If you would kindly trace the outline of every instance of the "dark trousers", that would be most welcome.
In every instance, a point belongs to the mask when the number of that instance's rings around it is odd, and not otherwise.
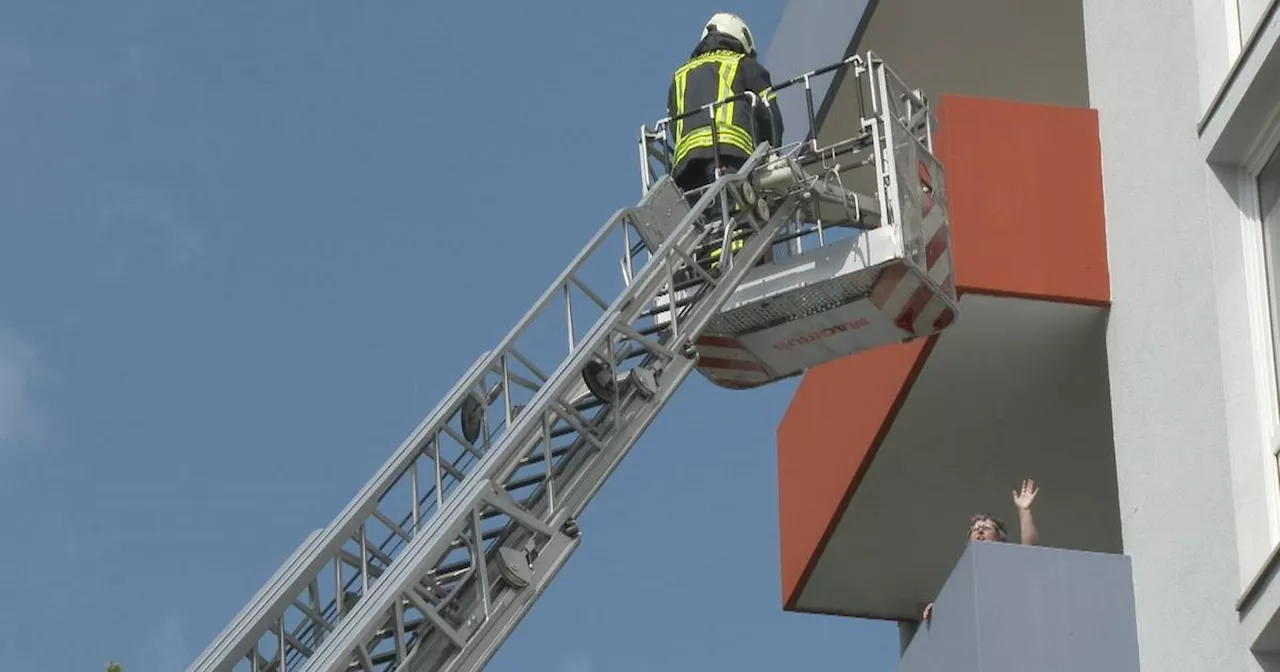
[[[675,183],[682,191],[689,192],[709,185],[717,179],[714,159],[691,159],[672,176]],[[745,161],[745,157],[729,156],[721,156],[720,165],[726,174],[737,171]],[[690,206],[695,205],[697,201],[703,194],[699,192],[692,194],[688,194],[686,198]]]
[[[705,192],[687,193],[711,184],[717,179],[714,159],[692,159],[671,176],[676,185],[686,192],[686,198],[690,207],[695,206],[698,200],[703,196]],[[725,174],[736,172],[746,162],[746,157],[721,156],[720,164]],[[721,206],[718,198],[702,213],[709,222],[718,221],[721,217]],[[721,242],[717,241],[713,247],[697,250],[694,257],[704,264],[709,263],[708,255],[711,249],[718,249]],[[766,250],[765,254],[756,265],[768,263],[772,260],[772,250]]]

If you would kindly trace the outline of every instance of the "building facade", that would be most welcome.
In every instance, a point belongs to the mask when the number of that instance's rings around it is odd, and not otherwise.
[[[1036,510],[1044,555],[1008,560],[1058,587],[1039,591],[1031,578],[1005,600],[1028,616],[1010,623],[1030,639],[1002,642],[1067,656],[1073,645],[1043,632],[1097,619],[1126,613],[1142,670],[1280,670],[1280,406],[1277,385],[1280,316],[1280,13],[1270,0],[970,0],[792,0],[765,59],[777,77],[806,71],[853,53],[873,52],[931,99],[940,119],[938,152],[947,170],[961,317],[938,337],[839,360],[808,372],[778,431],[783,602],[790,610],[915,622],[922,604],[937,599],[939,629],[905,645],[904,668],[927,670],[925,651],[985,608],[972,599],[950,612],[942,596],[983,575],[981,555],[965,549],[965,525],[973,512],[987,509],[1015,522],[1010,490],[1023,477],[1041,484]],[[820,89],[820,136],[847,133],[857,117],[856,92],[836,81]],[[1065,582],[1103,575],[1132,589],[1116,603],[1072,600],[1076,621],[1061,614]],[[1076,641],[1128,661],[1124,639]],[[804,102],[784,98],[784,115],[804,116]],[[1121,562],[1094,573],[1084,565],[1108,558]]]

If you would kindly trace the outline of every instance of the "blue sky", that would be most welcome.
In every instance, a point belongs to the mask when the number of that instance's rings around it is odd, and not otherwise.
[[[82,672],[119,658],[130,672],[183,670],[308,533],[330,521],[484,348],[500,339],[604,219],[639,196],[634,142],[638,126],[662,116],[668,76],[687,54],[705,17],[724,8],[746,16],[766,49],[785,2],[527,3],[352,2],[141,0],[119,3],[32,0],[0,3],[0,500],[8,514],[0,522],[0,653],[7,669]],[[694,376],[582,517],[585,544],[489,667],[496,671],[893,669],[898,639],[894,625],[781,612],[774,433],[795,383],[735,395]]]

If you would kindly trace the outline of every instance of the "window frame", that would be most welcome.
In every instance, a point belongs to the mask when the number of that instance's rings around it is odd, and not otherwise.
[[[1280,268],[1280,239],[1274,240],[1268,250],[1266,213],[1261,212],[1259,181],[1263,171],[1274,160],[1273,170],[1280,170],[1280,107],[1267,120],[1239,172],[1239,198],[1245,287],[1249,318],[1249,340],[1254,373],[1256,412],[1266,484],[1270,541],[1273,546],[1280,545],[1280,383],[1277,379],[1277,350],[1280,345],[1280,278],[1270,277],[1269,268]]]

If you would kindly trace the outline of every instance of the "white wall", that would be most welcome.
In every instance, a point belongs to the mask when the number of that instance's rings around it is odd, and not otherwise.
[[[1239,31],[1241,41],[1247,40],[1257,27],[1270,0],[1235,0],[1236,12],[1238,19],[1238,25],[1232,27]],[[1233,0],[1224,0],[1229,3]]]
[[[1253,663],[1242,640],[1234,606],[1240,584],[1231,473],[1211,229],[1215,218],[1210,206],[1209,173],[1195,129],[1204,106],[1197,52],[1196,9],[1191,0],[1083,0],[1091,104],[1099,111],[1113,301],[1108,337],[1118,482],[1125,550],[1132,557],[1143,670],[1213,671],[1240,670]]]
[[[1258,25],[1270,0],[1189,0],[1194,13],[1201,107],[1207,109],[1212,99],[1224,80],[1234,59],[1240,54],[1243,43],[1247,41]]]
[[[1190,0],[1194,11],[1198,73],[1198,86],[1201,110],[1207,108],[1228,71],[1231,61],[1240,50],[1239,22],[1236,9],[1236,0]],[[1179,0],[1178,4],[1187,0]]]

